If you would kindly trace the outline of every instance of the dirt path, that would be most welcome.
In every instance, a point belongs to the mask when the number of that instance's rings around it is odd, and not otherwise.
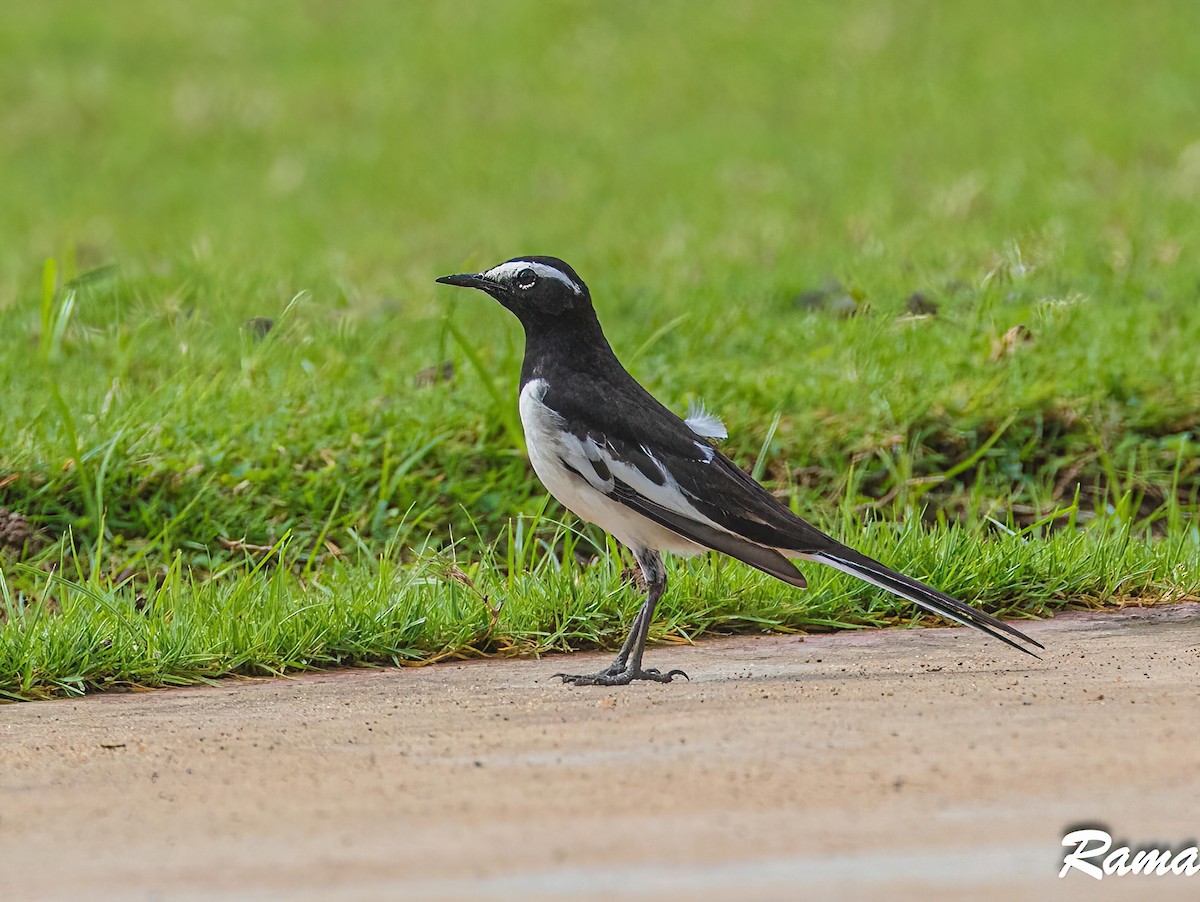
[[[1029,660],[961,629],[868,632],[819,637],[753,637],[650,650],[651,663],[685,668],[694,681],[617,690],[564,688],[549,676],[559,668],[597,667],[608,655],[441,665],[422,669],[339,672],[290,680],[224,682],[215,687],[0,707],[0,899],[206,899],[218,894],[253,899],[830,898],[880,894],[927,898],[1146,898],[1145,893],[1198,897],[1200,877],[1056,878],[1064,827],[1086,820],[1106,822],[1120,838],[1178,843],[1200,835],[1200,604],[1090,614],[1021,626],[1049,647],[1044,661]]]

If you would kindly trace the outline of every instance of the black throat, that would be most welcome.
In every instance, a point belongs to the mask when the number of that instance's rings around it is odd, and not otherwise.
[[[577,374],[594,374],[598,377],[610,376],[614,370],[624,372],[606,339],[594,310],[589,303],[586,308],[574,310],[557,315],[529,312],[519,316],[525,331],[526,340],[520,387],[535,379],[546,379],[553,383],[556,375]]]

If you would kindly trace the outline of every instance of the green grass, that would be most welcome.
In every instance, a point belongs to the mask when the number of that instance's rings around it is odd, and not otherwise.
[[[604,549],[564,527],[537,520],[513,524],[499,543],[482,554],[424,553],[414,562],[400,559],[392,548],[379,557],[334,562],[312,573],[283,541],[251,562],[232,563],[215,578],[199,579],[176,559],[159,577],[147,581],[134,574],[123,581],[17,567],[16,576],[31,576],[36,600],[24,597],[0,578],[0,697],[29,699],[126,686],[190,684],[230,674],[265,675],[315,667],[411,663],[477,655],[541,654],[580,648],[617,646],[642,598],[622,572],[616,547],[597,557],[581,574],[576,553],[592,555]],[[884,559],[904,560],[906,569],[1006,616],[1043,615],[1061,607],[1065,597],[1078,607],[1113,602],[1175,600],[1196,589],[1194,567],[1198,539],[1194,533],[1150,543],[1131,541],[1127,530],[1060,531],[1036,542],[1016,533],[984,542],[967,530],[951,527],[933,532],[912,525],[878,524],[859,536],[859,546]],[[651,638],[682,641],[706,633],[842,629],[918,622],[912,607],[829,568],[813,568],[807,594],[709,557],[672,567],[671,588],[659,608]],[[652,655],[669,660],[669,650],[655,650]]]
[[[0,235],[0,504],[37,528],[30,546],[1,548],[0,691],[23,698],[126,682],[157,684],[313,665],[614,644],[636,596],[619,585],[620,563],[574,564],[524,458],[514,404],[522,336],[503,309],[432,283],[435,276],[529,252],[563,255],[589,283],[614,347],[639,378],[678,411],[698,396],[727,419],[729,452],[805,514],[846,539],[997,611],[1038,613],[1094,599],[1175,597],[1200,590],[1196,513],[1200,484],[1200,223],[1200,102],[1195,5],[1002,3],[986,9],[944,4],[631,3],[213,4],[144,1],[109,7],[80,3],[20,4],[0,17],[0,159],[6,187]],[[661,627],[671,636],[738,628],[804,628],[885,623],[912,610],[814,571],[809,593],[786,591],[735,564],[680,564]],[[454,563],[505,604],[493,621],[465,585],[436,578]],[[449,360],[457,369],[450,383],[420,385],[414,375]],[[904,315],[913,291],[937,302],[936,315]],[[514,566],[510,526],[519,515],[527,536]],[[277,321],[263,340],[245,323],[257,316]],[[844,294],[861,315],[838,316]]]

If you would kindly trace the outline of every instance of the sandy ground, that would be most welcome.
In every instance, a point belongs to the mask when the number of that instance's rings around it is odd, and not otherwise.
[[[1081,821],[1104,822],[1116,837],[1184,846],[1200,833],[1200,604],[1185,604],[1021,624],[1049,649],[1039,662],[960,629],[867,632],[818,637],[746,637],[650,650],[650,663],[687,669],[693,681],[609,689],[563,687],[551,673],[607,664],[608,655],[449,664],[419,669],[337,672],[287,680],[222,682],[220,686],[0,707],[0,899],[425,899],[1080,898],[1200,897],[1200,877],[1057,878],[1064,829]]]

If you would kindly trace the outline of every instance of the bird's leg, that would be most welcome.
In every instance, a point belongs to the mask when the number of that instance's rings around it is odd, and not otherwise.
[[[644,646],[646,633],[653,606],[648,597],[632,621],[626,638],[617,656],[604,672],[613,675],[624,671],[629,657],[635,646],[640,643]]]
[[[623,672],[631,652],[637,642],[646,640],[639,639],[643,626],[648,617],[649,598],[639,609],[632,622],[626,638],[616,658],[603,672],[611,676]],[[650,590],[645,568],[641,567],[640,562],[637,570],[630,569],[622,572],[622,579],[628,578],[634,584],[646,590]],[[663,587],[658,594],[665,590],[665,571],[663,577]]]
[[[661,682],[669,682],[676,676],[688,677],[682,670],[674,670],[664,673],[654,668],[643,670],[641,666],[646,641],[654,610],[666,587],[666,574],[661,557],[656,551],[649,549],[636,549],[635,553],[646,580],[647,588],[646,600],[631,624],[630,632],[613,662],[608,668],[593,674],[579,675],[557,674],[564,682],[576,685],[598,685],[607,686],[626,685],[635,680],[647,680]]]
[[[614,661],[600,673],[612,676],[622,673],[626,668],[628,660],[633,649],[639,642],[644,643],[643,626],[648,620],[649,598],[640,608],[632,622],[626,638]]]

